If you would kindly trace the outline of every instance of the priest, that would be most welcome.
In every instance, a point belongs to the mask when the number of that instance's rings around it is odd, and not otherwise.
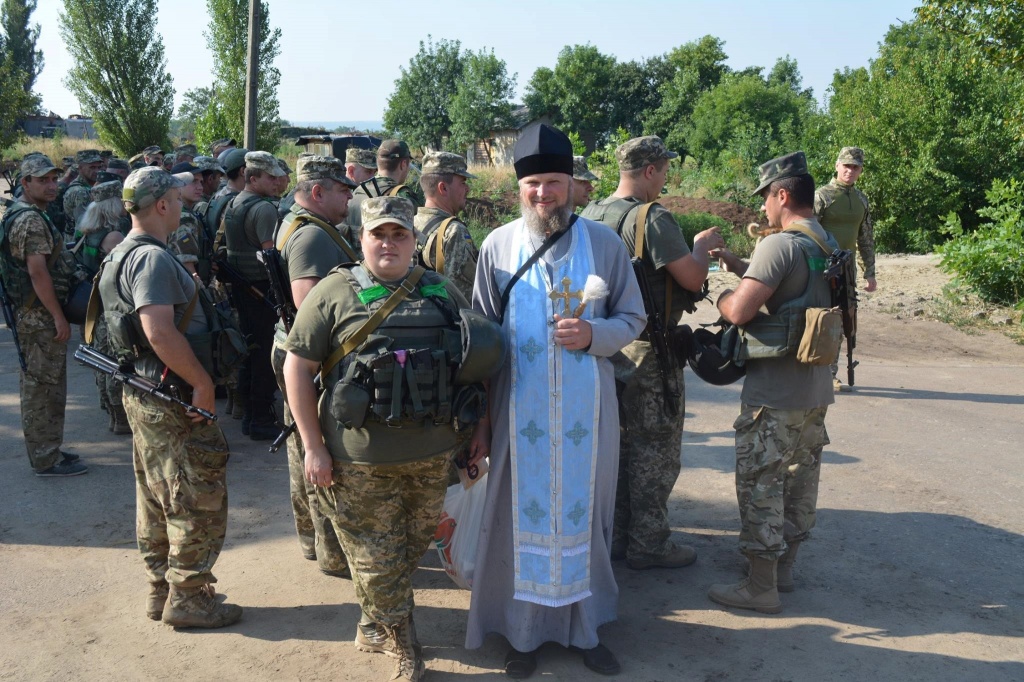
[[[537,668],[536,650],[547,641],[582,651],[585,666],[603,674],[616,674],[621,667],[612,652],[599,641],[598,627],[616,619],[618,591],[611,567],[610,553],[619,447],[619,426],[613,367],[608,358],[639,336],[646,322],[641,295],[622,240],[604,225],[573,215],[573,154],[571,142],[562,132],[544,124],[526,129],[514,148],[522,217],[493,231],[482,244],[474,287],[473,308],[501,324],[508,337],[509,358],[489,386],[489,417],[479,423],[471,442],[473,462],[490,455],[487,500],[479,541],[466,640],[467,648],[480,648],[487,634],[502,634],[510,644],[504,671],[512,678],[526,678]]]

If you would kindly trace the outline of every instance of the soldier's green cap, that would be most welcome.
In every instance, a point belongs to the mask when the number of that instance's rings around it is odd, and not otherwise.
[[[103,201],[103,200],[122,197],[123,186],[119,179],[102,182],[99,182],[90,189],[90,197],[93,202]]]
[[[246,168],[263,172],[275,177],[281,177],[287,174],[281,168],[276,158],[268,152],[262,151],[254,151],[245,153],[244,159]]]
[[[804,152],[798,151],[771,160],[759,166],[759,186],[752,192],[752,196],[759,194],[776,181],[792,177],[796,177],[809,174]]]
[[[377,162],[377,155],[375,151],[370,149],[362,149],[353,147],[349,147],[346,151],[346,163],[355,163],[367,169],[377,170]]]
[[[851,165],[864,166],[864,154],[863,149],[856,147],[843,147],[838,156],[837,163],[845,165]]]
[[[390,139],[382,142],[381,146],[377,149],[377,159],[383,159],[387,158],[394,159],[411,158],[411,153],[408,146],[404,141],[394,139]]]
[[[279,166],[285,173],[285,175],[291,175],[293,172],[284,159],[277,158],[277,162]]]
[[[382,224],[393,223],[405,228],[415,233],[414,220],[416,209],[411,201],[402,197],[383,196],[366,200],[361,204],[362,227],[364,231],[370,230]]]
[[[114,154],[115,153],[111,150],[104,150],[100,151],[100,153],[101,158],[108,159],[113,158]]]
[[[425,175],[430,174],[450,174],[457,175],[467,178],[474,178],[478,177],[467,171],[467,164],[465,158],[460,155],[448,152],[428,152],[423,158],[421,174]]]
[[[132,172],[125,181],[122,193],[122,197],[126,210],[133,214],[153,204],[170,189],[182,187],[186,184],[161,168],[154,166],[145,166]]]
[[[672,159],[678,157],[677,153],[668,150],[661,138],[654,135],[649,135],[630,139],[616,148],[615,155],[620,171],[626,171],[640,169],[664,159]]]
[[[88,149],[76,152],[75,157],[75,162],[80,165],[83,164],[97,163],[103,161],[99,151],[94,149]]]
[[[296,172],[297,174],[296,181],[301,182],[325,179],[336,181],[346,186],[354,188],[358,184],[347,177],[344,166],[338,158],[312,155],[298,159]]]
[[[222,173],[226,172],[224,168],[217,160],[210,156],[196,156],[191,162],[201,171],[213,171]]]
[[[174,150],[174,154],[183,154],[188,155],[194,157],[198,155],[198,149],[196,145],[192,144],[187,144],[178,146]]]
[[[573,178],[577,180],[586,181],[597,181],[599,178],[589,170],[585,156],[574,156],[573,163]]]
[[[142,154],[145,156],[151,156],[160,153],[164,153],[161,147],[157,145],[151,145],[142,150]]]
[[[226,173],[242,168],[246,165],[246,157],[248,150],[244,148],[236,148],[223,153],[224,155],[220,162]]]
[[[27,155],[23,160],[20,167],[20,177],[42,177],[53,171],[60,171],[47,156],[40,154],[35,155]]]
[[[66,156],[62,158],[62,163],[65,168],[68,168],[76,165],[75,160],[73,156]]]
[[[130,163],[125,160],[116,158],[113,158],[109,160],[107,167],[108,170],[118,170],[131,171]]]

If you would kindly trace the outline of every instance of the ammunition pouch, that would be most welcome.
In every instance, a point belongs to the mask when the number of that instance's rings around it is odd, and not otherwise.
[[[822,366],[837,363],[843,334],[843,315],[839,307],[833,308],[807,308],[804,331],[796,355],[798,361],[805,364]]]
[[[371,365],[373,378],[373,398],[370,409],[375,418],[390,427],[397,428],[430,420],[436,425],[450,423],[452,418],[452,369],[445,351],[420,350],[392,351],[378,357]]]
[[[738,337],[733,359],[737,361],[756,360],[784,357],[795,353],[799,345],[804,329],[804,307],[786,306],[786,310],[770,315],[760,314],[746,324],[738,328]]]
[[[372,372],[364,362],[354,361],[348,363],[343,375],[331,393],[329,409],[331,414],[339,424],[348,429],[357,429],[362,428],[368,415],[371,401],[371,393],[370,384],[372,377]]]
[[[215,303],[207,290],[201,288],[198,295],[209,325],[209,331],[195,334],[186,333],[185,337],[198,360],[215,383],[225,380],[230,376],[234,369],[240,366],[248,354],[248,346],[244,337],[235,325],[231,313],[230,304],[227,300]]]

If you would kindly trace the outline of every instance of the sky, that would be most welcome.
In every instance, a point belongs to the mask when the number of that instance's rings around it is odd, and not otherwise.
[[[675,47],[709,34],[724,39],[728,65],[736,70],[755,65],[770,69],[777,59],[787,55],[796,59],[805,83],[821,100],[837,70],[868,65],[890,25],[913,19],[913,8],[920,3],[906,0],[775,0],[771,2],[716,0],[634,0],[625,2],[561,0],[450,0],[446,3],[395,1],[381,5],[375,19],[359,19],[367,6],[334,0],[269,0],[271,26],[282,28],[281,53],[276,63],[282,75],[279,96],[281,117],[292,122],[323,121],[380,121],[402,66],[406,66],[426,38],[459,40],[465,50],[492,48],[516,76],[519,99],[536,68],[555,65],[559,51],[566,45],[590,44],[624,62],[665,54]],[[168,69],[174,79],[176,108],[186,90],[212,84],[211,59],[203,33],[206,23],[206,0],[159,0],[158,31],[163,37]],[[42,27],[38,46],[44,52],[45,66],[35,86],[45,107],[64,117],[80,112],[77,100],[61,83],[73,63],[61,40],[58,22],[61,0],[41,0],[31,20]]]

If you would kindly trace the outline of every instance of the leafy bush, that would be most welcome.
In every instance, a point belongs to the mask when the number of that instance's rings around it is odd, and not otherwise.
[[[972,232],[965,232],[958,215],[952,212],[947,216],[943,230],[953,239],[938,248],[943,269],[954,274],[957,281],[967,286],[988,302],[1020,306],[1024,287],[1024,184],[1012,178],[1008,181],[996,180],[985,194],[989,205],[976,211],[979,217],[990,219]]]

